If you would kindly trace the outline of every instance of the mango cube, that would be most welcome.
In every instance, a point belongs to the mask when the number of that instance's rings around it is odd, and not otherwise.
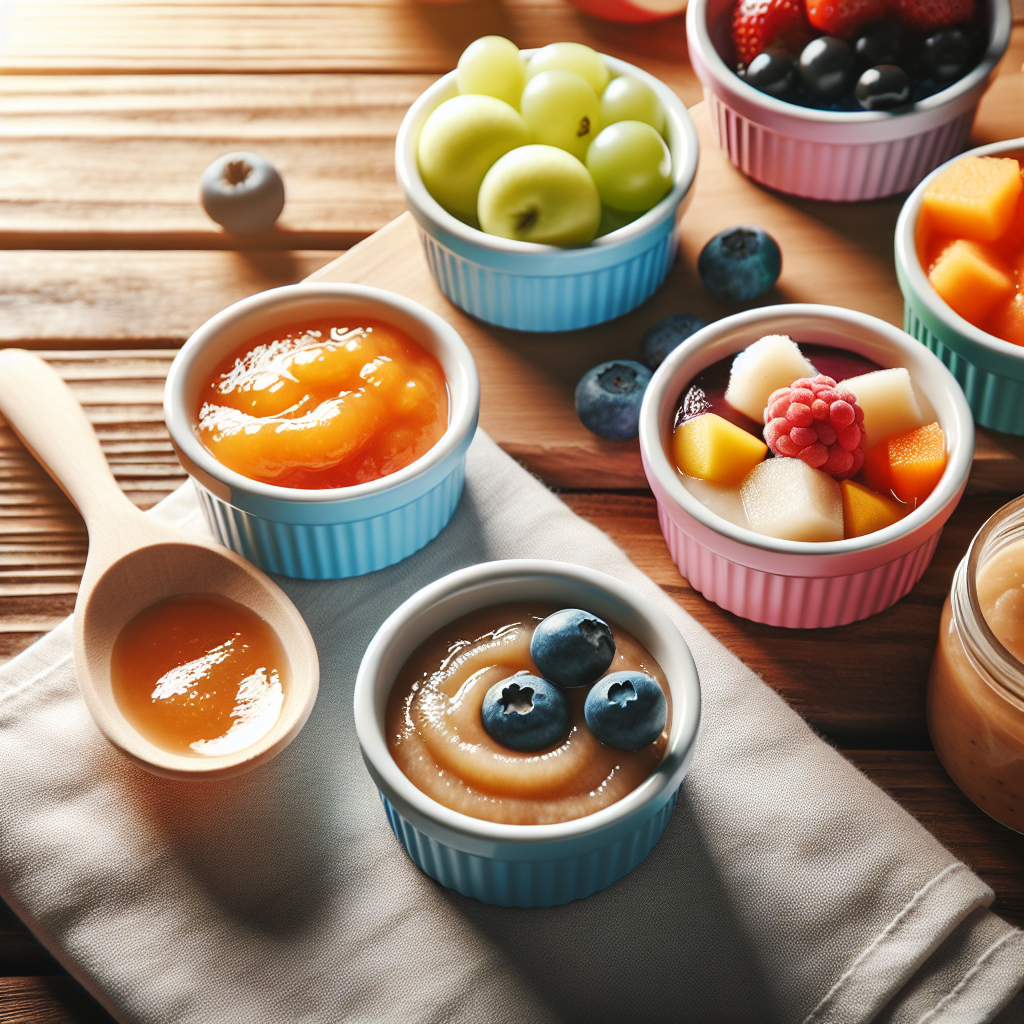
[[[844,380],[838,384],[837,390],[852,392],[864,412],[863,428],[866,436],[866,450],[875,446],[893,434],[915,428],[924,424],[924,419],[914,392],[909,371],[905,368],[897,367],[872,372]]]
[[[965,157],[950,166],[929,185],[923,196],[922,211],[936,230],[962,238],[985,242],[997,240],[1007,229],[1014,215],[1022,187],[1020,164],[1014,159],[994,157]]]
[[[847,539],[866,535],[882,529],[902,519],[910,509],[893,499],[846,478],[840,482],[843,507],[844,535]]]
[[[672,436],[672,451],[678,469],[685,475],[727,485],[738,485],[756,464],[764,459],[768,449],[765,443],[740,427],[713,413],[705,413],[679,424]]]
[[[771,335],[760,339],[736,355],[731,369],[729,382],[724,398],[731,406],[758,423],[763,423],[763,415],[769,396],[777,389],[791,385],[797,379],[816,376],[817,370],[803,355],[789,336]]]
[[[753,469],[741,486],[743,505],[752,530],[761,534],[781,539],[809,542],[823,542],[843,539],[843,505],[840,486],[830,475],[809,466],[800,459],[780,457],[765,460]]]
[[[916,430],[890,438],[887,444],[890,480],[892,493],[902,502],[915,505],[920,503],[931,493],[944,472],[946,461],[943,433],[938,423],[934,422]]]
[[[928,278],[936,292],[951,309],[969,322],[975,323],[983,319],[1001,302],[1011,297],[1015,290],[1012,273],[993,250],[978,242],[959,239],[946,248],[929,271]]]

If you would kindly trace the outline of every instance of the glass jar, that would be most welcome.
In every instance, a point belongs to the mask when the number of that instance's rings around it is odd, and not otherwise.
[[[986,616],[999,615],[991,583],[998,573],[1003,594],[1001,636],[1020,655],[1024,641],[1024,617],[1016,590],[1024,587],[1024,496],[1005,505],[982,526],[956,571],[950,593],[943,608],[939,637],[930,675],[927,696],[927,720],[934,747],[942,763],[959,788],[982,810],[1011,829],[1024,833],[1024,665],[995,635]],[[979,595],[979,571],[983,580]]]

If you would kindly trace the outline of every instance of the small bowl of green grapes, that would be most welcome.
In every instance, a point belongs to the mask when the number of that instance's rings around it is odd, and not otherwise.
[[[698,160],[697,132],[681,100],[667,85],[643,70],[578,43],[554,43],[536,50],[520,50],[504,37],[487,36],[473,42],[461,56],[457,69],[442,77],[411,105],[399,130],[396,147],[396,174],[422,235],[428,263],[439,288],[455,305],[484,322],[520,331],[549,332],[576,330],[614,319],[639,306],[662,285],[678,249],[679,222],[690,198]]]

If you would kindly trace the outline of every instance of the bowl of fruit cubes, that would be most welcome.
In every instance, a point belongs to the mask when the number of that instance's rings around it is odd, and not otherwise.
[[[410,210],[419,225],[430,269],[441,290],[461,309],[489,323],[524,331],[563,331],[586,327],[620,316],[642,303],[661,285],[676,255],[680,219],[691,195],[698,154],[697,133],[680,99],[668,86],[639,68],[576,43],[555,43],[537,50],[519,50],[507,39],[489,35],[469,45],[456,70],[442,77],[411,106],[398,132],[395,169]]]
[[[900,329],[866,314],[825,305],[795,304],[755,309],[729,317],[702,329],[671,352],[649,383],[641,410],[639,433],[644,470],[658,503],[660,524],[674,562],[693,588],[728,611],[757,622],[797,628],[827,627],[857,621],[886,609],[911,590],[931,560],[943,526],[960,499],[973,461],[974,425],[966,400],[952,375],[936,356]]]
[[[993,70],[1008,46],[1012,19],[1009,0],[691,0],[687,14],[688,45],[692,66],[702,82],[713,132],[735,166],[752,179],[785,193],[826,201],[861,201],[910,190],[933,169],[965,148],[975,112]]]
[[[919,185],[903,206],[895,232],[896,270],[904,301],[906,330],[936,353],[954,374],[963,389],[978,424],[1010,434],[1024,435],[1024,164],[1024,138],[979,147],[939,168]]]

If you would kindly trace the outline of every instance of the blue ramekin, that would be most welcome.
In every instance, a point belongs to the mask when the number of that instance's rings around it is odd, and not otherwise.
[[[523,907],[553,906],[588,896],[622,878],[647,856],[666,826],[693,753],[700,717],[700,687],[690,651],[668,616],[648,598],[614,577],[573,564],[543,560],[509,560],[479,564],[450,574],[415,593],[383,623],[367,649],[358,672],[354,698],[354,716],[363,759],[380,794],[392,830],[416,865],[443,885],[488,904]],[[443,806],[418,789],[391,758],[385,735],[385,709],[394,680],[415,648],[450,621],[489,605],[526,599],[586,609],[626,629],[648,648],[666,674],[672,698],[672,720],[666,753],[656,770],[632,794],[592,815],[562,823],[542,825],[510,825],[476,819]]]
[[[929,184],[951,164],[965,156],[989,156],[1011,153],[1024,158],[1024,141],[1023,137],[973,149],[939,167],[921,182],[906,200],[898,219],[895,234],[895,260],[897,276],[904,301],[904,329],[940,357],[954,375],[964,392],[978,425],[1013,435],[1024,435],[1024,348],[993,336],[960,317],[938,295],[929,282],[918,255],[918,224],[923,195]]]
[[[430,269],[439,287],[452,302],[475,317],[499,326],[524,331],[568,331],[598,324],[627,313],[651,296],[664,281],[678,248],[679,222],[691,197],[698,156],[698,140],[694,126],[679,96],[657,78],[626,62],[601,55],[614,76],[628,74],[647,83],[657,93],[666,112],[666,134],[673,161],[673,188],[658,204],[634,222],[578,248],[563,248],[500,238],[470,227],[443,209],[426,189],[419,174],[416,151],[420,131],[428,116],[442,102],[457,95],[456,72],[449,73],[432,86],[411,106],[401,125],[396,144],[396,172],[410,210],[419,225]]]
[[[457,332],[440,317],[411,300],[377,288],[348,284],[314,283],[282,287],[257,294],[224,309],[195,332],[175,358],[167,379],[164,404],[166,421],[177,456],[195,484],[214,536],[265,571],[306,579],[327,579],[357,576],[389,566],[413,554],[435,537],[451,519],[463,491],[466,453],[475,433],[479,409],[479,379],[471,353]],[[439,360],[448,383],[449,426],[436,445],[421,458],[390,476],[350,487],[320,490],[288,488],[252,480],[221,465],[199,441],[196,431],[201,388],[222,358],[243,343],[270,328],[322,316],[367,317],[383,320],[407,332]]]

